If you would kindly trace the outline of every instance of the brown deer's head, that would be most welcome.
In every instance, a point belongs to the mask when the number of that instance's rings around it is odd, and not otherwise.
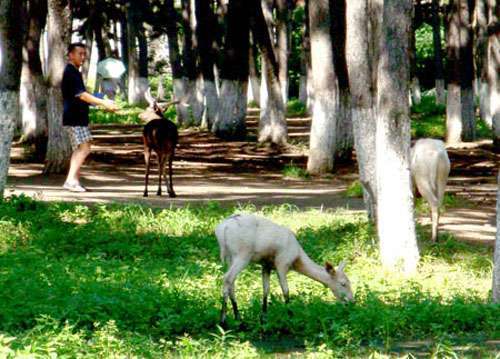
[[[163,118],[163,114],[166,109],[171,105],[179,103],[179,101],[161,102],[161,103],[151,95],[151,90],[149,87],[145,94],[145,98],[148,103],[148,107],[142,112],[138,116],[143,122],[148,122],[154,119],[159,119]]]

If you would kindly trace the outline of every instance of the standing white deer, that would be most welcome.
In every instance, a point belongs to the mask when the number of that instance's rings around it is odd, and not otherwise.
[[[313,262],[301,247],[294,234],[287,228],[274,223],[267,219],[250,214],[236,214],[222,221],[215,230],[220,250],[221,259],[228,262],[229,268],[224,276],[223,287],[223,301],[221,315],[221,326],[226,323],[227,299],[230,298],[236,320],[240,320],[240,315],[238,310],[234,292],[234,283],[237,276],[250,262],[257,262],[262,264],[263,296],[262,311],[267,313],[267,299],[270,288],[270,272],[274,267],[277,271],[281,288],[286,302],[289,302],[289,290],[286,276],[288,271],[292,269],[329,287],[337,298],[344,301],[353,301],[353,296],[349,280],[343,271],[345,266],[343,261],[336,270],[328,261],[324,267]]]
[[[436,242],[438,234],[439,207],[442,203],[444,196],[446,185],[450,170],[450,163],[444,143],[442,141],[433,139],[421,139],[416,142],[411,151],[411,172],[414,183],[418,189],[419,193],[429,202],[431,209],[432,233],[432,241]]]

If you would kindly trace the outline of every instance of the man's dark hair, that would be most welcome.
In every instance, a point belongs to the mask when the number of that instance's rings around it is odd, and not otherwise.
[[[80,47],[86,49],[86,45],[84,43],[80,42],[75,42],[77,43],[72,43],[68,46],[67,50],[67,54],[70,54],[75,48]]]

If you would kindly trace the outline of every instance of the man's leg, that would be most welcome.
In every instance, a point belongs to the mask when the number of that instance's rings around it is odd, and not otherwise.
[[[77,148],[73,153],[70,162],[70,166],[68,174],[66,179],[66,183],[79,183],[80,169],[86,158],[90,154],[91,148],[91,142],[87,142],[80,144]]]

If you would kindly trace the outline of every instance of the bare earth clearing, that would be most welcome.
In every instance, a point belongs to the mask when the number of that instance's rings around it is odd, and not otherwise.
[[[253,141],[252,134],[256,126],[256,116],[249,116],[248,125],[251,130],[248,142],[222,142],[208,133],[194,130],[182,130],[174,168],[174,186],[178,197],[171,200],[168,196],[156,197],[157,170],[150,177],[150,198],[142,197],[144,182],[144,170],[141,137],[142,127],[137,125],[97,125],[93,127],[94,141],[93,153],[83,168],[83,182],[90,191],[82,194],[71,193],[61,188],[65,176],[57,175],[48,177],[41,174],[43,165],[25,158],[23,148],[17,144],[13,147],[6,195],[24,193],[48,201],[73,201],[85,203],[140,203],[158,207],[179,206],[217,201],[224,205],[252,203],[257,206],[288,203],[301,207],[345,208],[355,211],[363,211],[363,199],[345,197],[345,189],[357,178],[355,162],[338,165],[338,171],[333,175],[303,180],[285,178],[281,170],[285,164],[293,163],[302,166],[306,160],[304,145],[290,146],[282,152],[266,146],[259,146]],[[495,231],[496,167],[500,161],[500,155],[493,152],[491,142],[482,141],[457,149],[448,149],[452,166],[447,192],[457,194],[458,206],[448,210],[441,219],[440,230],[450,232],[460,239],[493,245]],[[291,143],[308,139],[309,119],[288,119]],[[421,223],[430,224],[429,218],[420,218]]]

